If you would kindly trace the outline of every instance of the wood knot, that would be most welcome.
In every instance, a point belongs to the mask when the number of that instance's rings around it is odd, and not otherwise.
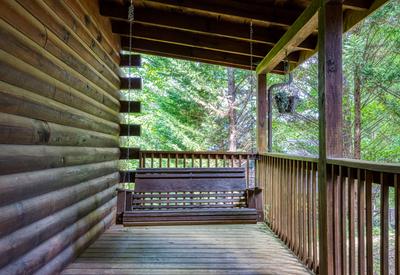
[[[336,72],[337,70],[336,62],[334,60],[330,59],[327,62],[327,68],[328,72],[333,73],[331,72]]]

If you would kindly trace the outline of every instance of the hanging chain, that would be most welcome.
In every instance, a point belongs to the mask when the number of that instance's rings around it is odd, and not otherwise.
[[[132,54],[132,40],[133,40],[132,36],[133,32],[134,10],[133,0],[131,0],[130,5],[128,10],[129,32],[129,45],[128,66],[128,124],[127,131],[128,129],[127,138],[128,136],[127,145],[127,158],[129,161],[130,157],[130,146],[129,142],[130,134],[130,121],[129,117],[130,113],[131,93],[131,76]],[[132,182],[131,181],[131,176],[129,172],[128,173],[124,173],[124,183],[126,178],[126,174],[128,174],[127,180],[128,178],[128,183]]]
[[[251,19],[250,21],[250,28],[249,32],[250,46],[250,91],[252,98],[253,96],[253,88],[254,84],[253,77],[253,23]],[[251,133],[251,151],[254,152],[255,148],[255,142],[254,135],[255,134]],[[254,128],[254,119],[252,122],[252,128]],[[254,105],[255,104],[251,104],[252,109]],[[253,101],[254,100],[250,101],[253,102]]]
[[[287,77],[287,81],[285,82],[290,83],[287,86],[287,92],[290,96],[291,92],[291,79],[290,70],[290,66],[288,58],[288,51],[286,50],[285,52],[284,67],[285,76]]]
[[[288,56],[288,52],[286,49],[285,53],[284,66],[284,71],[286,75],[289,73],[289,65]]]
[[[253,68],[253,23],[251,19],[250,24],[250,69],[252,72]]]

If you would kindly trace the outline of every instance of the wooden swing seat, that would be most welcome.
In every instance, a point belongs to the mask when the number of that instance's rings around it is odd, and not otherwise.
[[[161,225],[194,224],[247,223],[255,223],[262,218],[262,209],[257,210],[257,201],[261,195],[261,190],[246,188],[246,177],[244,168],[161,168],[157,169],[151,168],[136,170],[134,190],[119,190],[118,211],[119,222],[126,226],[143,225]]]

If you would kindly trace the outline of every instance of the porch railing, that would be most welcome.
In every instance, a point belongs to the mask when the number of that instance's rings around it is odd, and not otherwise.
[[[334,264],[338,274],[400,274],[400,165],[394,165],[342,159],[330,159],[328,163],[328,170],[334,182],[334,207],[331,218],[335,229],[333,236],[335,245],[334,250]],[[257,162],[257,182],[264,190],[264,196],[266,219],[272,229],[300,259],[317,274],[319,264],[318,244],[318,159],[277,154],[265,154],[260,156]],[[394,214],[391,229],[389,214],[391,209]]]
[[[256,155],[251,153],[229,152],[205,151],[201,152],[183,151],[140,151],[139,156],[139,168],[182,168],[199,167],[203,168],[218,167],[244,167],[246,170],[246,179],[247,187],[251,187],[254,186],[255,170],[255,161]]]

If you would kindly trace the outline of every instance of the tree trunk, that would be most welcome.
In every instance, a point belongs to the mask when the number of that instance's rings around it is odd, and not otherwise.
[[[228,150],[231,151],[236,151],[237,149],[237,116],[235,103],[236,99],[236,95],[235,74],[235,70],[232,68],[227,68],[228,84],[228,100],[229,108],[228,112],[229,124],[229,134],[228,141],[229,139]]]
[[[361,86],[360,71],[358,67],[356,67],[354,74],[354,156],[353,154],[354,159],[360,159],[361,157]]]
[[[352,105],[350,97],[350,86],[346,78],[344,76],[343,98],[343,156],[346,158],[352,158],[353,156],[352,150],[353,146],[352,127],[352,120],[351,115]]]

